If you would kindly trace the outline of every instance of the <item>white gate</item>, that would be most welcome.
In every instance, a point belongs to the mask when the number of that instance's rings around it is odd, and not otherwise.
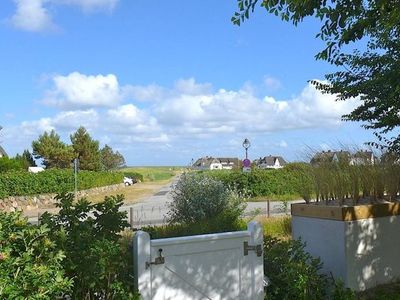
[[[134,251],[135,283],[143,300],[153,299],[157,300],[210,299],[214,300],[227,299],[260,300],[264,298],[263,287],[263,257],[262,253],[263,241],[262,227],[256,222],[250,222],[247,231],[232,232],[151,240],[147,232],[138,231],[134,238]]]

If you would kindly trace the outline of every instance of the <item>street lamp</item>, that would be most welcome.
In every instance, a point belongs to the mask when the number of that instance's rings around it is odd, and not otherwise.
[[[250,141],[246,138],[245,139],[243,143],[244,144],[242,144],[245,149],[246,157],[247,160],[248,158],[248,149],[249,149],[251,145]]]

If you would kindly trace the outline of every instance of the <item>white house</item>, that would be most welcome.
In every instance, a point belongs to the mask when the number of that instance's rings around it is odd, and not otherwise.
[[[352,156],[350,160],[350,165],[373,165],[377,162],[377,158],[372,151],[359,151],[352,155]]]
[[[235,167],[241,168],[241,163],[239,159],[237,158],[218,158],[210,157],[206,156],[206,157],[199,158],[192,166],[194,169],[201,170],[217,170],[228,169],[232,169]]]
[[[281,156],[273,156],[269,155],[254,161],[255,165],[260,169],[279,169],[284,167],[287,163]]]

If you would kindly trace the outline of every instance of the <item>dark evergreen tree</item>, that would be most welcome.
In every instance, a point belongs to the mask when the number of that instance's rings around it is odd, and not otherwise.
[[[32,142],[33,155],[37,159],[42,159],[43,164],[48,168],[67,168],[71,167],[71,162],[74,157],[74,152],[72,147],[67,145],[60,140],[60,137],[53,129],[50,133],[46,132],[42,135],[39,136],[38,140]]]
[[[75,155],[79,160],[79,165],[80,169],[85,170],[97,171],[101,169],[101,162],[99,146],[99,142],[91,138],[90,134],[89,134],[85,128],[81,126],[75,133],[70,136],[70,137]]]
[[[103,168],[103,169],[108,170],[117,169],[115,168],[123,167],[125,164],[125,160],[123,156],[118,151],[114,152],[112,148],[110,146],[106,145],[101,150],[101,160]]]

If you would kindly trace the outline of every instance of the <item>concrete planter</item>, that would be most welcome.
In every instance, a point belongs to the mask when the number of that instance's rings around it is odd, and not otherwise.
[[[347,287],[357,291],[368,289],[377,285],[387,283],[400,278],[400,203],[381,203],[383,204],[364,205],[349,207],[328,206],[308,204],[292,204],[291,208],[292,218],[292,232],[294,240],[300,238],[306,243],[306,250],[315,257],[320,257],[324,264],[323,271],[328,274],[332,274],[336,278],[341,278]]]

